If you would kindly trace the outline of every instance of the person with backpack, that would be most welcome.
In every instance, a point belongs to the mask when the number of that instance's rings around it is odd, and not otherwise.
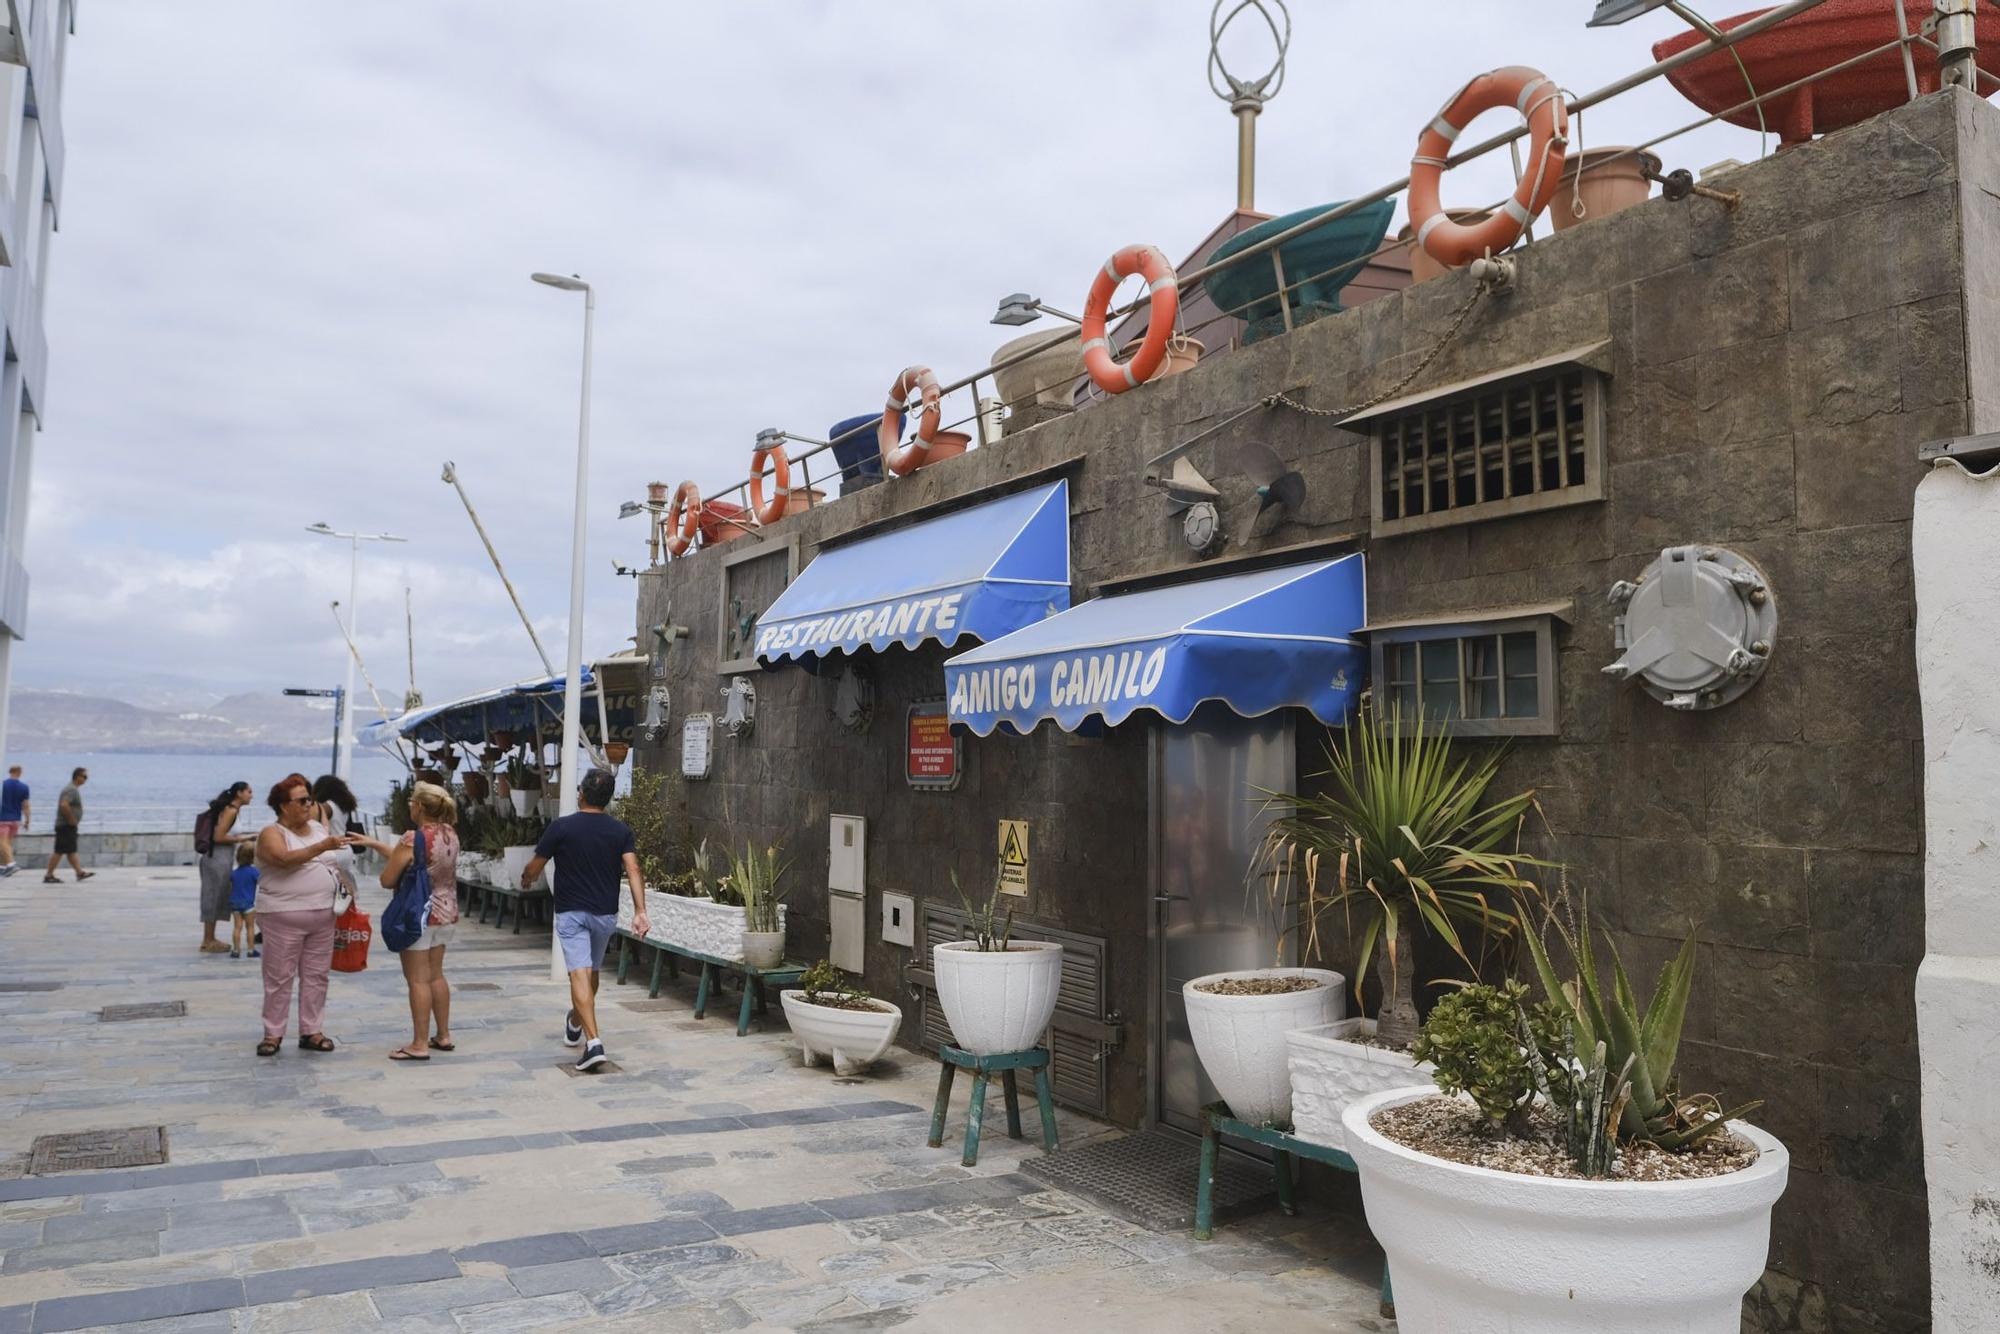
[[[231,917],[230,900],[232,875],[235,864],[235,845],[245,840],[232,831],[239,811],[251,800],[252,790],[248,782],[238,781],[217,795],[195,820],[194,839],[200,878],[200,913],[204,931],[198,952],[209,953],[228,952],[229,947],[217,938],[218,923]]]
[[[8,776],[0,785],[0,876],[11,876],[18,870],[14,850],[14,839],[28,827],[31,813],[30,788],[22,779],[23,767],[17,764],[8,768]]]
[[[428,1062],[431,1053],[456,1051],[450,1028],[450,990],[442,970],[445,952],[455,935],[459,913],[455,871],[461,848],[455,826],[457,807],[447,788],[427,782],[415,782],[409,794],[409,812],[414,825],[390,850],[379,880],[385,889],[399,890],[415,859],[417,842],[421,836],[430,888],[430,899],[421,914],[421,934],[397,953],[407,987],[414,1037],[388,1056],[395,1062]],[[384,913],[384,940],[388,942],[389,916]]]

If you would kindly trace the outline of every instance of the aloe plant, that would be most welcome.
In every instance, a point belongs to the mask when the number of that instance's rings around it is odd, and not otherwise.
[[[1629,1085],[1629,1097],[1618,1110],[1617,1135],[1622,1142],[1647,1142],[1669,1152],[1689,1149],[1762,1104],[1754,1101],[1724,1112],[1711,1098],[1680,1098],[1675,1068],[1680,1038],[1692,989],[1697,939],[1692,929],[1676,955],[1663,966],[1649,1000],[1642,1008],[1628,978],[1614,941],[1605,933],[1612,969],[1612,986],[1604,987],[1593,949],[1587,907],[1581,912],[1574,936],[1551,911],[1549,921],[1578,967],[1575,979],[1565,982],[1557,976],[1538,931],[1523,931],[1538,975],[1550,1000],[1564,1010],[1573,1028],[1576,1050],[1605,1053],[1596,1063],[1602,1071],[1619,1070]]]
[[[1010,946],[1013,908],[1010,904],[1002,918],[1000,911],[1001,890],[997,874],[993,888],[983,905],[975,905],[963,891],[954,868],[950,874],[951,883],[969,917],[976,948],[982,952],[1005,952]]]
[[[740,858],[732,850],[728,855],[730,869],[723,879],[739,898],[746,911],[745,929],[752,932],[777,932],[780,928],[779,906],[788,890],[779,885],[790,864],[779,859],[779,850],[774,846],[768,846],[760,852],[747,843]]]
[[[1411,994],[1414,926],[1443,939],[1472,976],[1479,972],[1465,939],[1475,929],[1481,945],[1508,936],[1518,923],[1514,902],[1540,893],[1521,869],[1548,864],[1517,852],[1521,822],[1535,801],[1532,789],[1490,802],[1486,797],[1505,751],[1496,746],[1466,756],[1436,727],[1427,729],[1421,711],[1411,718],[1366,704],[1328,752],[1325,793],[1264,793],[1267,808],[1286,811],[1270,823],[1251,872],[1268,876],[1267,891],[1277,911],[1301,910],[1302,958],[1318,958],[1320,920],[1338,910],[1358,948],[1355,984],[1357,1002],[1370,965],[1381,952],[1383,996],[1376,1034],[1386,1042],[1407,1046],[1417,1035],[1417,1015]],[[1293,903],[1301,885],[1304,903]]]

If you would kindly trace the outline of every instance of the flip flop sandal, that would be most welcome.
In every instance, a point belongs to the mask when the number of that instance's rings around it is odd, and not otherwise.
[[[256,1048],[256,1054],[260,1057],[268,1057],[275,1056],[281,1048],[281,1040],[268,1038],[259,1043]]]
[[[297,1045],[304,1050],[326,1053],[336,1050],[336,1045],[333,1041],[322,1034],[306,1036],[301,1036]]]
[[[408,1051],[406,1048],[393,1051],[388,1058],[391,1062],[422,1062],[431,1059],[428,1054],[419,1054]]]
[[[429,1048],[433,1051],[452,1052],[456,1050],[455,1042],[440,1041],[433,1038],[429,1044]]]

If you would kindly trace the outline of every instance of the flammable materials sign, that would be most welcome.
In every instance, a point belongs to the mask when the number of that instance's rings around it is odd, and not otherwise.
[[[1000,820],[999,825],[998,850],[998,878],[1000,891],[1005,894],[1022,897],[1028,895],[1029,877],[1029,833],[1028,822],[1021,820]]]

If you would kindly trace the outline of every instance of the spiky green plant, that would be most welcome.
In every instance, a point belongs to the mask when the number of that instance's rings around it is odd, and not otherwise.
[[[1531,790],[1488,802],[1504,750],[1494,745],[1463,756],[1438,728],[1426,729],[1421,711],[1413,718],[1365,704],[1328,752],[1325,793],[1265,793],[1267,810],[1284,811],[1270,823],[1251,872],[1263,875],[1275,910],[1299,912],[1304,958],[1318,958],[1320,921],[1337,910],[1358,947],[1355,986],[1358,1001],[1371,962],[1381,950],[1383,998],[1376,1035],[1387,1042],[1405,1046],[1416,1036],[1417,1018],[1411,992],[1414,924],[1443,940],[1473,976],[1478,972],[1466,936],[1480,949],[1511,933],[1518,923],[1514,901],[1539,894],[1521,869],[1547,864],[1518,853],[1519,829],[1535,798]]]
[[[752,932],[775,932],[781,929],[779,906],[788,890],[779,885],[790,865],[780,859],[778,847],[768,846],[760,852],[753,845],[746,845],[740,858],[733,850],[728,854],[729,869],[723,879],[740,899],[746,911],[745,929]]]
[[[1630,983],[1613,939],[1604,933],[1612,964],[1612,987],[1604,988],[1593,949],[1586,905],[1573,936],[1552,911],[1547,918],[1577,966],[1576,978],[1565,983],[1557,975],[1537,930],[1523,932],[1547,997],[1567,1013],[1579,1051],[1605,1050],[1601,1068],[1620,1070],[1629,1082],[1629,1094],[1617,1119],[1617,1135],[1623,1143],[1647,1142],[1669,1152],[1689,1149],[1762,1104],[1754,1101],[1724,1112],[1712,1098],[1681,1098],[1675,1069],[1680,1038],[1692,989],[1697,937],[1692,929],[1676,955],[1663,966],[1648,1002],[1642,1007]]]
[[[1518,1031],[1533,1088],[1540,1099],[1564,1122],[1566,1153],[1580,1172],[1589,1177],[1608,1177],[1614,1164],[1618,1124],[1630,1096],[1630,1071],[1635,1058],[1629,1056],[1617,1072],[1608,1068],[1608,1044],[1598,1040],[1586,1058],[1576,1050],[1574,1024],[1566,1017],[1559,1022],[1553,1042],[1545,1032],[1538,1034],[1525,1007],[1519,1011]],[[1556,1008],[1548,1001],[1539,1008]]]
[[[1007,906],[1003,919],[1000,912],[1001,888],[997,873],[993,888],[983,905],[975,905],[963,891],[954,868],[950,873],[951,884],[969,917],[976,948],[982,952],[1005,952],[1010,946],[1013,909],[1011,905]]]

